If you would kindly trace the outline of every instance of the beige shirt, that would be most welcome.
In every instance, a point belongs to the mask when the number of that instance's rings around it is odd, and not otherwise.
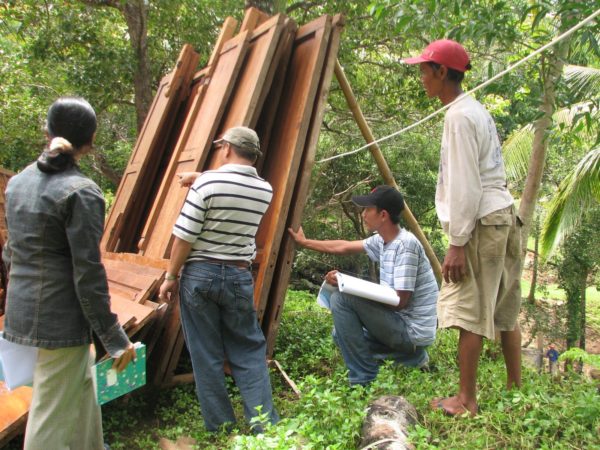
[[[463,246],[468,242],[477,220],[492,212],[510,206],[514,201],[506,186],[506,177],[501,148],[494,121],[483,105],[470,96],[464,96],[448,109],[445,118],[436,196],[436,209],[440,222],[452,245]]]

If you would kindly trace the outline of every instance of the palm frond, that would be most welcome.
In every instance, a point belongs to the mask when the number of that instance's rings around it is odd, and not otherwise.
[[[544,257],[548,257],[556,248],[564,235],[572,231],[579,222],[586,209],[594,202],[600,202],[600,147],[597,147],[586,154],[571,173],[566,177],[560,185],[557,193],[550,202],[548,212],[542,228],[541,239],[541,252]]]
[[[599,112],[592,102],[586,101],[572,104],[568,107],[560,109],[555,112],[553,116],[553,121],[557,124],[572,125],[576,117],[585,114],[590,114],[593,116],[599,115]]]
[[[565,65],[563,72],[564,79],[571,92],[574,97],[584,100],[590,100],[590,95],[597,96],[600,91],[600,69],[593,68],[574,65]]]
[[[503,155],[508,179],[513,182],[518,182],[524,179],[527,175],[533,142],[534,130],[533,124],[529,124],[512,133],[504,143],[503,148]],[[588,101],[574,104],[569,107],[558,110],[553,114],[553,121],[555,125],[562,125],[570,127],[578,115],[590,113],[594,117],[598,116],[600,112],[592,103]],[[584,127],[577,132],[583,140],[591,140],[594,136],[593,130],[586,127]]]
[[[514,182],[517,182],[524,179],[527,175],[532,147],[534,130],[533,125],[529,124],[512,133],[503,145],[503,155],[508,179]]]

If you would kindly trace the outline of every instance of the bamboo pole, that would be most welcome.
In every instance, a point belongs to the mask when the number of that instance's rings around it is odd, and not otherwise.
[[[367,122],[355,97],[351,87],[338,60],[336,60],[335,73],[337,79],[347,101],[349,107],[360,130],[367,143],[373,143],[368,147],[375,160],[381,174],[387,184],[398,189],[398,186],[388,165],[378,145],[374,141],[376,140]],[[431,264],[438,283],[441,283],[442,275],[441,266],[432,248],[423,232],[405,201],[405,207],[401,214],[410,231],[417,237],[423,246]]]

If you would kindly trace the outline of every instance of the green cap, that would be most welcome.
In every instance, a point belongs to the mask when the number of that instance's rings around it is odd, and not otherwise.
[[[260,150],[260,143],[259,138],[256,132],[248,127],[239,126],[228,129],[223,135],[222,138],[213,142],[216,144],[227,142],[243,150],[254,153],[259,156],[263,154]]]

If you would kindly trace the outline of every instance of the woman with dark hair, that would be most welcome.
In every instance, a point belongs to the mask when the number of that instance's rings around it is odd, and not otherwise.
[[[49,143],[38,160],[10,179],[6,192],[6,214],[9,236],[4,255],[9,272],[4,337],[8,341],[39,348],[34,374],[33,396],[27,424],[24,449],[73,449],[100,450],[104,448],[100,407],[97,402],[90,368],[94,361],[94,353],[90,348],[92,329],[114,360],[113,367],[121,371],[136,356],[133,346],[111,310],[106,273],[101,261],[99,246],[104,224],[104,200],[101,191],[95,183],[80,172],[77,162],[82,155],[91,150],[96,128],[96,115],[89,103],[82,98],[62,97],[52,104],[47,115],[46,133]]]

